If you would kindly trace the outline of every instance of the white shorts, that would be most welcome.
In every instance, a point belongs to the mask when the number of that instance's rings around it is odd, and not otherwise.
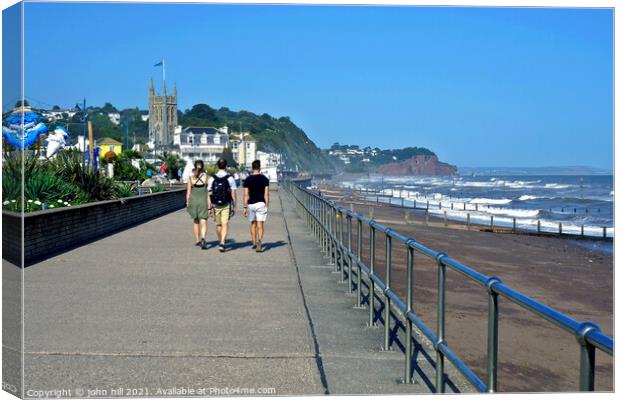
[[[268,212],[265,202],[257,202],[259,203],[249,204],[248,207],[248,217],[251,222],[256,221],[265,222]]]

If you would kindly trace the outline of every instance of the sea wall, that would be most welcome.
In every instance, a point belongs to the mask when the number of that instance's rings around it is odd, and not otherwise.
[[[23,235],[24,265],[28,266],[35,262],[70,249],[173,211],[179,210],[185,206],[185,189],[177,189],[168,191],[115,200],[104,201],[75,206],[35,212],[25,214],[23,218]],[[21,214],[3,210],[3,236],[2,240],[3,250],[2,258],[21,266]]]

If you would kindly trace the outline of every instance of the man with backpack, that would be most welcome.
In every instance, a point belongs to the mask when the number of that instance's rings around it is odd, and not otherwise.
[[[226,170],[228,162],[224,159],[218,159],[217,164],[218,170],[216,174],[210,177],[208,182],[209,202],[210,213],[215,216],[216,230],[219,242],[218,248],[221,253],[227,250],[225,244],[228,228],[228,222],[230,218],[234,213],[236,201],[236,191],[237,187],[234,178]]]

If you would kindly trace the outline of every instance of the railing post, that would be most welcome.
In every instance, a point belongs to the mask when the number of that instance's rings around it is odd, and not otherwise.
[[[406,332],[405,341],[405,376],[404,383],[412,383],[412,322],[408,315],[412,311],[413,293],[413,264],[414,250],[410,244],[412,239],[407,242],[407,278],[406,310],[405,317]]]
[[[344,217],[343,212],[339,210],[337,215],[339,228],[338,238],[339,244],[337,248],[339,255],[340,279],[340,283],[344,283],[344,263],[345,265],[344,248],[343,232],[344,224]]]
[[[385,282],[384,299],[385,303],[384,310],[384,351],[390,351],[390,341],[391,301],[388,295],[391,285],[392,254],[392,238],[390,235],[390,228],[386,232],[385,253],[386,251],[385,260]]]
[[[352,216],[347,214],[347,228],[348,250],[348,274],[347,278],[348,282],[348,293],[351,294],[352,292],[352,254],[351,256],[352,250]]]
[[[436,256],[436,260],[438,267],[438,293],[437,316],[437,343],[435,344],[436,356],[436,391],[439,393],[445,393],[444,365],[444,355],[439,348],[445,341],[445,273],[446,267],[442,262],[442,258],[446,257],[446,253],[440,253]]]
[[[326,234],[326,205],[324,201],[320,201],[321,213],[321,231],[320,235],[321,239],[321,248],[324,255],[327,251]]]
[[[595,347],[587,342],[587,336],[592,330],[601,330],[595,323],[589,322],[583,322],[577,330],[577,340],[580,346],[580,391],[594,391],[594,385],[595,377],[594,373],[595,369]]]
[[[356,307],[361,308],[361,280],[362,270],[361,266],[362,258],[362,247],[363,243],[362,238],[362,221],[359,217],[357,220],[358,224],[357,225],[357,256],[358,260],[357,269],[357,280],[356,303]]]
[[[330,265],[336,265],[337,269],[335,251],[335,210],[333,206],[329,205],[330,220],[329,225],[329,234],[330,232],[329,241],[329,249]]]
[[[493,285],[502,282],[498,277],[490,277],[485,284],[488,294],[488,302],[489,306],[488,313],[488,325],[487,348],[487,387],[489,392],[497,392],[497,365],[498,343],[498,317],[499,313],[498,306],[498,295],[493,290]]]
[[[369,326],[375,326],[375,314],[374,305],[375,301],[374,297],[375,291],[375,284],[372,276],[369,276]],[[376,254],[376,231],[375,227],[371,225],[370,232],[370,269],[371,275],[374,275]]]

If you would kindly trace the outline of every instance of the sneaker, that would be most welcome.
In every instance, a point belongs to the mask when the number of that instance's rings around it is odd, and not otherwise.
[[[262,252],[263,250],[261,241],[257,241],[256,248],[256,252]]]
[[[208,248],[207,243],[205,239],[202,239],[201,244],[201,248],[202,250],[206,250]]]
[[[226,249],[224,244],[219,244],[218,249],[221,252],[225,252],[226,250]]]
[[[195,246],[200,246],[203,244],[201,243],[203,242],[199,241],[195,243]]]
[[[251,248],[252,250],[256,250],[257,247],[256,244],[252,244]]]

